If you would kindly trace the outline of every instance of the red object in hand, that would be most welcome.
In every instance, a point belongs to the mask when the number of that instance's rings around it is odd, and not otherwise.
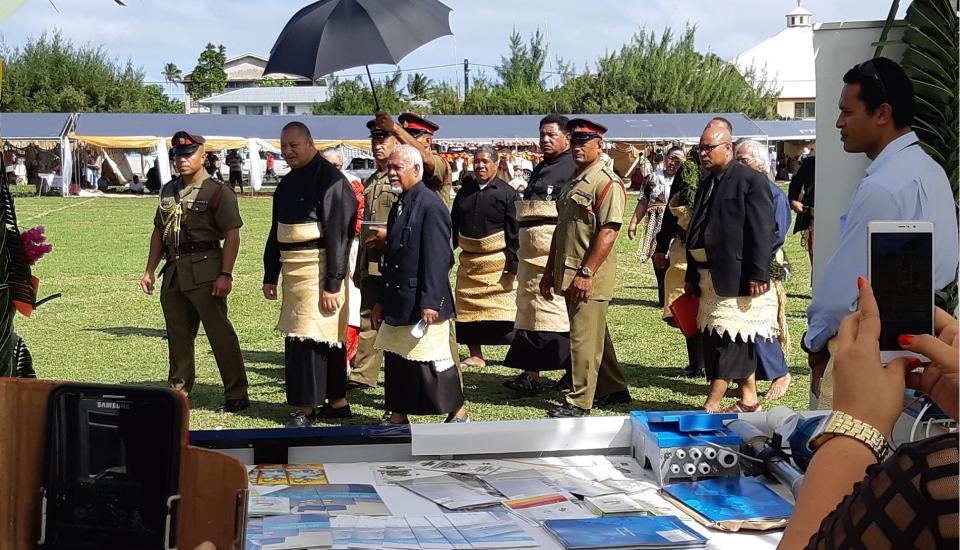
[[[699,308],[699,298],[692,294],[685,293],[671,303],[669,308],[677,325],[686,339],[695,335],[699,329],[697,324],[697,320]]]
[[[350,362],[355,358],[358,348],[360,327],[351,326],[347,326],[347,342],[346,349],[347,361]]]

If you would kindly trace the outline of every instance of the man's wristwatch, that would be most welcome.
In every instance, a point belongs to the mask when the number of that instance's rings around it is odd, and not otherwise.
[[[223,271],[219,273],[219,277],[220,276],[226,277],[232,280],[232,273],[224,271]]]
[[[809,448],[814,452],[826,442],[838,436],[850,437],[860,442],[868,447],[876,457],[878,462],[882,461],[888,453],[890,448],[884,435],[874,427],[851,416],[841,411],[835,411],[823,419],[810,439]]]
[[[579,268],[578,273],[581,276],[588,278],[592,277],[594,274],[592,270],[588,267],[584,265]]]

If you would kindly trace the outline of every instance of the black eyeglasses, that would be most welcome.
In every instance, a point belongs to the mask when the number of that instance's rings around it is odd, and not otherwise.
[[[856,67],[861,74],[876,81],[884,98],[887,98],[888,96],[883,80],[872,60],[867,61],[857,65]]]
[[[715,149],[723,145],[732,143],[729,141],[723,141],[713,144],[703,144],[699,145],[698,154],[702,155],[706,154],[708,155],[712,153]]]

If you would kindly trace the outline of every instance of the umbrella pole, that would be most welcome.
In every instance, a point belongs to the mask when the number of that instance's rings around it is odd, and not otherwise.
[[[365,65],[366,70],[370,84],[375,104],[375,112],[379,112],[381,110],[374,82],[368,65]]]

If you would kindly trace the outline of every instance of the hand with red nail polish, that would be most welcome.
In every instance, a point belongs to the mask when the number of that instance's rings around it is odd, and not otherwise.
[[[936,308],[934,323],[937,336],[927,335],[899,335],[898,342],[906,350],[921,354],[932,361],[919,372],[912,372],[921,365],[916,359],[899,358],[894,362],[902,362],[907,366],[906,387],[918,390],[926,394],[952,418],[957,419],[960,414],[960,345],[958,321],[942,309]]]

